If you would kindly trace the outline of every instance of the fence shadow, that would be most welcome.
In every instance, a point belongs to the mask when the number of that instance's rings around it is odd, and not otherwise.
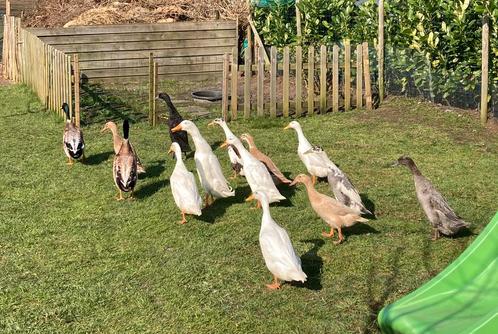
[[[139,105],[144,105],[146,101],[146,97],[141,95],[139,91],[121,90],[120,93],[116,90],[106,88],[99,84],[91,83],[85,83],[81,85],[81,123],[85,125],[96,123],[104,123],[109,120],[118,121],[127,118],[132,122],[136,122],[146,120],[148,116],[145,112],[139,110]],[[138,105],[132,105],[129,101],[135,101]],[[126,94],[126,96],[119,96],[118,94]]]

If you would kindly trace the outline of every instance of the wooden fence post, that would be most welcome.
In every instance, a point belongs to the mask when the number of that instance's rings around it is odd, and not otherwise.
[[[248,46],[245,50],[244,59],[245,57],[244,64],[244,118],[249,118],[251,111],[251,88],[252,66],[252,48]],[[250,36],[250,30],[248,30],[248,36]]]
[[[295,102],[296,116],[298,117],[301,115],[302,111],[302,48],[300,45],[296,47],[296,59],[295,86],[296,84],[295,93]]]
[[[257,48],[258,52],[258,60],[257,83],[257,115],[261,117],[264,116],[264,79],[265,75],[264,62],[264,52],[263,48],[260,46]]]
[[[382,103],[384,98],[385,93],[384,82],[384,0],[379,0],[378,7],[378,48],[377,52],[378,68],[378,77],[379,95],[379,99]]]
[[[489,80],[488,76],[489,54],[489,19],[487,15],[483,17],[482,32],[482,63],[481,86],[480,118],[482,126],[486,125],[488,114],[488,88]]]
[[[237,119],[238,103],[238,50],[235,46],[232,50],[231,65],[231,109],[232,119],[235,120]]]
[[[223,59],[223,71],[222,92],[222,116],[225,121],[229,121],[228,106],[228,92],[229,70],[229,54],[225,52]]]
[[[300,45],[302,44],[302,32],[301,15],[300,11],[297,5],[299,1],[300,0],[296,0],[295,3],[296,19],[297,37],[297,44]]]
[[[288,118],[289,114],[289,92],[290,62],[290,51],[288,46],[287,45],[284,49],[283,68],[283,103],[283,116]]]
[[[157,102],[156,97],[158,94],[159,79],[158,66],[158,62],[154,61],[154,65],[153,86],[153,114],[152,125],[156,127],[157,119]]]
[[[149,117],[148,115],[149,121],[149,125],[153,126],[153,105],[155,97],[153,96],[154,92],[154,63],[153,52],[149,53]]]
[[[320,50],[320,113],[323,113],[322,114],[326,112],[327,104],[327,95],[326,97],[327,89],[327,48],[325,45],[321,45]]]
[[[350,110],[351,106],[351,53],[350,40],[346,39],[344,42],[344,110],[346,111]]]
[[[363,66],[364,74],[365,94],[366,106],[367,110],[372,110],[372,98],[371,83],[370,72],[369,51],[369,47],[367,42],[363,42]]]
[[[79,60],[79,56],[80,55],[77,54],[73,55],[73,60],[74,82],[74,102],[75,118],[75,122],[78,127],[80,126],[80,77]]]
[[[362,108],[363,106],[363,69],[362,52],[363,54],[362,45],[358,43],[356,52],[357,52],[356,74],[356,108]]]
[[[332,87],[332,103],[334,113],[339,111],[339,46],[334,44],[333,49],[333,66]]]
[[[315,54],[314,48],[313,46],[309,46],[308,53],[308,85],[307,89],[308,109],[308,115],[312,115],[314,112],[314,69],[315,57],[314,52]]]
[[[270,73],[270,116],[272,117],[276,117],[277,112],[276,91],[277,69],[277,50],[275,46],[271,46],[270,59],[271,64]]]
[[[10,17],[11,15],[11,7],[10,0],[6,0],[6,11],[5,15]]]

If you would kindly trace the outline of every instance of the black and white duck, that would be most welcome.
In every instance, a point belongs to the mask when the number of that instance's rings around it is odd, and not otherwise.
[[[114,159],[113,166],[113,174],[114,180],[119,192],[117,200],[123,200],[124,198],[121,192],[131,192],[130,198],[133,198],[133,191],[137,181],[137,161],[136,156],[129,142],[129,123],[127,119],[123,123],[123,142],[119,150]]]
[[[463,228],[467,228],[471,225],[460,218],[449,205],[445,198],[436,189],[427,178],[425,178],[417,167],[412,158],[406,156],[402,156],[392,164],[396,166],[402,165],[407,167],[411,172],[414,178],[416,194],[419,202],[433,228],[432,240],[435,240],[439,238],[441,233],[447,236],[451,236],[455,234]]]
[[[156,97],[162,100],[166,103],[169,115],[168,116],[168,120],[169,134],[172,142],[175,142],[179,144],[182,152],[185,153],[190,152],[191,150],[188,139],[188,135],[186,131],[179,131],[173,132],[172,129],[178,126],[184,119],[179,113],[176,108],[173,104],[169,95],[165,93],[161,93]]]
[[[84,151],[85,145],[82,130],[72,122],[69,109],[69,105],[67,103],[63,103],[62,108],[66,116],[66,121],[63,134],[63,149],[68,159],[67,165],[73,165],[74,161],[80,159],[84,160]]]

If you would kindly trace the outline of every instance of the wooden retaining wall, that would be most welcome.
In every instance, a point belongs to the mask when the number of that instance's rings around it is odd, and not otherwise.
[[[77,27],[48,29],[33,28],[29,30],[47,44],[67,54],[78,54],[83,78],[94,81],[144,81],[149,79],[149,56],[152,51],[155,60],[158,64],[158,74],[160,79],[177,79],[200,80],[210,78],[222,78],[223,54],[232,50],[237,44],[237,34],[236,21],[211,21],[209,22],[181,22],[158,24],[145,24]]]

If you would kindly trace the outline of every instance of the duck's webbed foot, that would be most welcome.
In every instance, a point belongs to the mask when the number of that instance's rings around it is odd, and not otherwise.
[[[337,244],[341,244],[344,240],[345,239],[342,233],[342,232],[341,228],[338,228],[338,235],[339,239],[336,241],[334,241],[334,244],[339,245]]]
[[[334,236],[334,228],[331,227],[330,233],[322,232],[322,236],[328,238],[330,238]]]
[[[274,281],[270,284],[266,284],[266,287],[271,290],[275,290],[280,289],[281,285],[279,282],[278,278],[275,275],[274,277]]]

